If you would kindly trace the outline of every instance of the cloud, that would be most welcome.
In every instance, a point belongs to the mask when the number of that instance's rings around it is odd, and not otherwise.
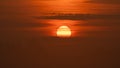
[[[112,14],[114,15],[111,15],[107,14],[109,15],[99,14],[59,14],[61,15],[57,14],[59,15],[49,16],[43,16],[35,17],[33,18],[40,19],[53,19],[66,20],[83,20],[96,19],[119,19],[120,17],[120,15],[114,14],[116,15]]]
[[[90,3],[97,3],[110,4],[120,4],[120,0],[90,0],[85,2]]]
[[[36,27],[34,28],[39,27],[39,28],[44,27],[51,26],[51,24],[42,22],[43,21],[37,22],[33,21],[35,20],[29,19],[30,18],[26,16],[26,17],[21,16],[21,18],[18,14],[18,16],[11,16],[13,17],[9,16],[4,16],[0,17],[0,28],[32,28]]]

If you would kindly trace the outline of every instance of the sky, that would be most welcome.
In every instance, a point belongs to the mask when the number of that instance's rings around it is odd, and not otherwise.
[[[42,0],[44,1],[38,0],[1,0],[0,5],[1,8],[0,9],[1,10],[0,13],[1,22],[3,21],[3,22],[5,21],[5,23],[4,23],[0,23],[3,27],[7,26],[7,27],[11,25],[12,26],[17,25],[16,22],[10,23],[6,22],[6,21],[10,21],[14,20],[18,21],[19,19],[23,22],[17,23],[22,25],[25,26],[22,24],[27,24],[27,22],[29,22],[29,21],[33,23],[33,22],[34,22],[32,16],[33,17],[37,17],[43,15],[54,13],[63,13],[72,14],[70,13],[75,14],[110,14],[110,15],[112,14],[119,15],[120,9],[119,10],[120,6],[120,5],[115,3],[119,3],[119,1],[115,0],[91,0],[87,1],[87,2],[83,0],[83,1],[76,0],[72,1],[74,0],[69,0],[65,2],[64,0],[63,1],[63,2],[60,0]],[[33,24],[28,24],[28,25],[32,26]],[[67,5],[63,5],[64,2]],[[34,23],[34,24],[36,24],[37,26],[38,23]],[[81,3],[81,2],[85,2],[86,3]],[[32,19],[28,20],[30,18],[32,18]],[[8,19],[8,20],[4,20],[7,19]],[[5,25],[8,24],[10,25]],[[25,23],[24,21],[25,19]],[[33,20],[31,21],[29,20]]]
[[[120,41],[119,43],[120,35],[120,1],[118,0],[0,0],[0,55],[1,53],[0,60],[0,68],[119,68],[120,66],[120,54],[119,56],[120,48]],[[72,32],[72,36],[69,38],[58,38],[56,35],[56,31],[58,27],[62,26],[63,25],[67,26],[70,28]]]

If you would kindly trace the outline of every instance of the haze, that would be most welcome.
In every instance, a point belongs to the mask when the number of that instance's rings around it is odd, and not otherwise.
[[[120,39],[120,5],[120,1],[116,0],[0,0],[0,68],[120,68],[120,54],[119,56],[120,50]],[[66,38],[61,38],[56,36],[56,32],[59,27],[64,25],[64,26],[68,26],[73,33],[72,32],[72,37]]]

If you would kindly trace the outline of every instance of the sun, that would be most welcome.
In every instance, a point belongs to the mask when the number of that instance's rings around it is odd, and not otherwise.
[[[70,37],[72,33],[69,27],[67,26],[60,26],[57,30],[56,35],[57,33],[57,37],[62,37],[67,38],[65,37]]]

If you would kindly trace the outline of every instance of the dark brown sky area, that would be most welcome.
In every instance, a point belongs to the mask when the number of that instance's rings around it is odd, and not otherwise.
[[[120,1],[118,0],[0,0],[0,68],[120,68]],[[69,26],[69,27],[73,33],[71,37],[69,38],[60,38],[56,36],[56,31],[58,27],[63,26],[61,25]]]

